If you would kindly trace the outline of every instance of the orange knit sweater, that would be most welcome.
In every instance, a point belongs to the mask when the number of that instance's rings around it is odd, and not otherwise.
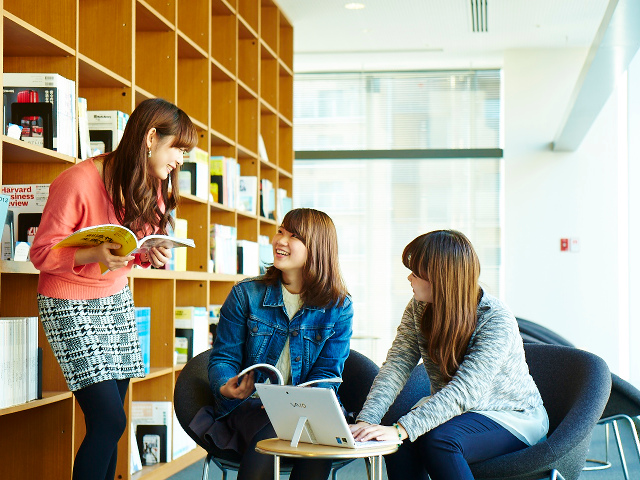
[[[101,274],[98,263],[90,264],[74,267],[76,247],[51,249],[57,242],[81,228],[108,223],[117,223],[112,203],[103,183],[102,179],[92,159],[88,159],[77,164],[61,173],[50,185],[49,197],[44,209],[40,224],[30,251],[31,261],[40,272],[38,287],[38,293],[49,297],[67,299],[90,299],[106,297],[119,292],[127,284],[127,275],[133,264],[141,264],[137,254],[135,262],[117,270]]]

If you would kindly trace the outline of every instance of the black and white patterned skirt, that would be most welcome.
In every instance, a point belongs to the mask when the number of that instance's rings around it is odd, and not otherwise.
[[[145,376],[138,334],[135,319],[133,298],[129,289],[127,285],[121,292],[108,297],[84,300],[55,299],[38,294],[39,311],[44,330],[55,356],[61,367],[65,379],[70,390],[75,391],[99,382],[113,379],[117,380]]]

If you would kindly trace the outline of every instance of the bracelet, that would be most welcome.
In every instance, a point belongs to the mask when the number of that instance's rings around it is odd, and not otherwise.
[[[393,426],[397,429],[398,433],[398,437],[401,441],[402,439],[402,437],[399,424],[398,423],[394,423]]]

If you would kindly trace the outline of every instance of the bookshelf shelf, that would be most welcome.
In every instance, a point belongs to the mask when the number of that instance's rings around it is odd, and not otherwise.
[[[202,47],[194,41],[189,38],[186,34],[179,30],[177,31],[178,38],[178,57],[181,58],[204,59],[208,59],[209,57],[207,51]]]
[[[293,29],[274,0],[62,0],[40,3],[36,9],[21,0],[0,0],[3,16],[1,44],[3,72],[56,73],[77,83],[77,95],[87,99],[88,110],[120,110],[129,114],[145,99],[161,97],[176,104],[190,116],[198,131],[198,146],[209,155],[236,158],[241,174],[271,181],[274,189],[281,188],[292,194]],[[186,271],[133,268],[127,278],[137,307],[150,307],[150,373],[144,378],[131,380],[125,409],[130,420],[131,401],[172,401],[174,384],[184,365],[174,365],[174,307],[221,305],[234,284],[248,276],[209,272],[212,241],[210,237],[211,225],[217,224],[235,228],[238,240],[257,241],[259,235],[274,236],[277,221],[185,193],[177,211],[177,217],[187,220],[187,236],[196,242],[196,249],[187,249]],[[66,385],[62,372],[40,326],[39,345],[43,350],[43,398],[0,410],[0,431],[7,432],[0,440],[0,462],[9,478],[49,478],[71,479],[74,456],[85,434],[83,413]],[[76,158],[2,135],[0,153],[0,184],[51,183],[63,171],[80,161]],[[0,316],[36,316],[38,312],[36,293],[39,273],[30,262],[0,261]],[[131,475],[128,453],[136,446],[130,443],[128,429],[120,443],[116,477],[125,480],[163,480],[206,455],[200,447],[170,462],[159,464]],[[263,136],[268,158],[261,158],[259,136]],[[35,454],[42,462],[29,461]]]
[[[174,24],[160,13],[147,2],[143,0],[137,0],[136,5],[136,31],[150,31],[165,32],[175,30]]]
[[[75,163],[76,159],[67,155],[58,153],[38,146],[31,145],[23,141],[14,139],[2,134],[3,154],[3,163],[52,163],[71,164]]]
[[[66,400],[72,398],[72,393],[68,391],[64,392],[43,392],[43,398],[26,403],[2,409],[0,409],[0,416],[13,414],[14,413],[27,411],[33,409],[39,408],[46,405]]]
[[[12,43],[5,42],[3,52],[4,56],[11,57],[38,57],[73,56],[75,53],[75,49],[68,46],[36,28],[5,10],[3,12],[3,33],[6,38],[12,38]]]
[[[0,260],[0,273],[25,274],[39,274],[31,262],[11,261]]]
[[[99,88],[103,87],[110,88],[131,88],[132,85],[130,81],[119,75],[106,69],[96,62],[79,52],[78,57],[79,66],[78,77],[78,86],[86,88]]]

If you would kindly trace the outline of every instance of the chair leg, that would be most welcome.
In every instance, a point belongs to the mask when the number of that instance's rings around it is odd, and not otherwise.
[[[220,462],[216,460],[216,458],[211,455],[211,461],[220,469],[221,473],[221,480],[227,480],[228,471]],[[205,479],[203,478],[203,480],[207,480]]]
[[[365,457],[364,460],[367,473],[367,480],[372,480],[371,476],[372,476],[370,459],[369,457]]]
[[[604,424],[605,430],[605,460],[593,459],[587,459],[585,462],[597,464],[593,466],[587,466],[583,467],[583,471],[588,471],[603,470],[611,467],[611,463],[609,460],[609,441],[610,437],[609,432],[609,422]]]
[[[211,454],[207,454],[207,455],[204,462],[203,469],[202,480],[208,480],[209,464],[211,460]]]
[[[332,480],[337,480],[337,474],[339,470],[343,468],[351,462],[348,462],[332,468],[332,474],[331,476]]]
[[[622,467],[625,480],[629,480],[629,476],[628,471],[626,460],[623,449],[619,430],[617,420],[614,420],[613,423],[614,433]]]

